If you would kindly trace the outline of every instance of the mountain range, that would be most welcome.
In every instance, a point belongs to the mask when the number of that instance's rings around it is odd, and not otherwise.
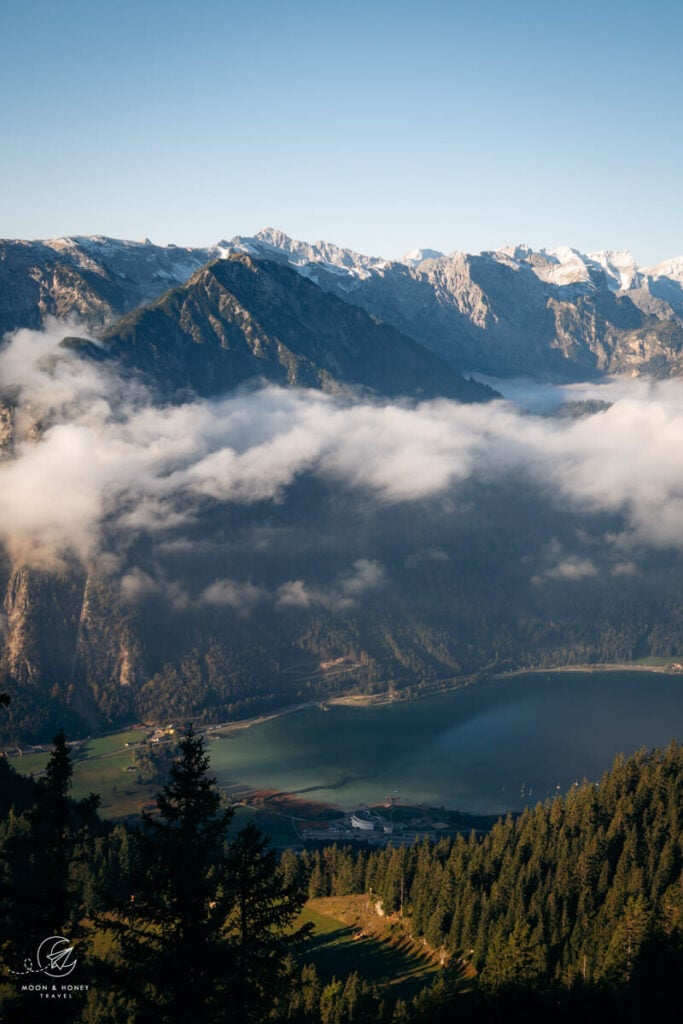
[[[568,380],[621,372],[668,376],[683,373],[683,257],[639,269],[628,252],[599,252],[586,255],[569,248],[535,251],[523,245],[475,254],[415,250],[394,261],[362,255],[326,242],[301,243],[272,228],[250,237],[236,237],[205,248],[186,248],[95,237],[77,237],[36,242],[0,241],[0,331],[39,326],[49,314],[63,319],[74,314],[92,331],[99,334],[121,316],[162,296],[168,289],[183,284],[202,266],[232,254],[243,254],[255,260],[286,264],[324,290],[374,316],[426,347],[460,372],[478,371],[490,375],[528,375]]]

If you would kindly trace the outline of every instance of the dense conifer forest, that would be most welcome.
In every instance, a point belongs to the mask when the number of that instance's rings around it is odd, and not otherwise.
[[[654,991],[674,990],[683,958],[683,750],[673,743],[665,752],[641,752],[627,759],[620,757],[599,784],[585,782],[562,797],[498,822],[488,835],[385,849],[364,855],[333,848],[305,856],[311,897],[353,891],[374,893],[387,913],[403,916],[414,936],[442,953],[447,969],[437,985],[439,1000],[450,1001],[443,978],[462,979],[476,969],[477,997],[460,995],[462,1007],[484,1000],[491,1008],[530,993],[541,1005],[547,999],[561,1006],[580,1002],[588,1007],[607,1005],[642,1006]]]
[[[68,797],[72,767],[66,737],[58,734],[44,780],[23,779],[0,759],[0,1015],[3,1021],[81,1021],[85,1024],[142,1024],[146,1022],[338,1024],[430,1024],[448,1020],[499,1021],[522,1012],[527,1020],[648,1020],[655,998],[675,997],[683,956],[683,749],[678,745],[619,759],[600,781],[576,785],[568,794],[499,821],[488,833],[369,850],[335,847],[277,854],[253,824],[237,830],[211,774],[203,739],[190,728],[184,735],[154,811],[116,827],[97,816],[97,796],[77,802]],[[398,999],[364,977],[362,959],[349,977],[321,977],[309,955],[308,928],[298,915],[308,897],[360,895],[395,928],[403,929],[439,959],[440,969],[413,999]],[[78,959],[68,1000],[47,1003],[30,985],[64,986],[36,971],[35,950],[47,936],[67,936]]]

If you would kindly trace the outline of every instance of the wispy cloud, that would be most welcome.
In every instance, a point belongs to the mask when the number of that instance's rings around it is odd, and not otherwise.
[[[200,599],[205,604],[228,607],[243,613],[249,612],[256,604],[267,596],[264,590],[248,581],[244,582],[226,578],[222,578],[215,581],[204,590]]]
[[[306,608],[318,606],[335,611],[344,611],[350,609],[364,592],[380,586],[384,579],[384,571],[377,561],[365,559],[357,559],[349,570],[344,573],[329,587],[311,586],[301,579],[288,581],[281,585],[277,592],[277,604],[283,608]]]

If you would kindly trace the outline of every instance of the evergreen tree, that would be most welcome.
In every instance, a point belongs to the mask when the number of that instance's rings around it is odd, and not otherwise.
[[[43,841],[43,878],[34,880],[42,896],[46,934],[62,934],[71,922],[72,896],[69,874],[71,860],[74,853],[74,835],[69,833],[72,817],[68,794],[72,784],[73,766],[71,760],[71,748],[67,746],[65,734],[61,732],[55,736],[53,750],[46,769],[42,795],[33,818],[33,835]]]
[[[233,811],[221,807],[221,798],[214,779],[207,776],[209,762],[203,741],[190,726],[179,745],[179,756],[170,769],[170,780],[157,797],[158,815],[144,814],[131,860],[128,892],[118,901],[114,895],[113,912],[98,922],[116,934],[121,955],[115,977],[120,989],[134,1003],[136,1024],[183,1024],[235,1020],[229,1002],[229,980],[234,977],[232,946],[225,924],[234,898],[227,883],[228,865],[225,839]]]
[[[4,852],[3,894],[5,925],[16,944],[30,950],[42,939],[51,935],[67,934],[73,938],[81,915],[81,897],[73,866],[89,841],[89,831],[96,819],[95,813],[99,800],[93,796],[77,803],[69,799],[72,772],[71,751],[61,731],[56,737],[45,775],[36,788],[34,804],[21,814],[10,814],[0,829],[0,844]]]
[[[0,827],[0,945],[13,970],[25,961],[35,964],[35,954],[42,941],[53,936],[63,936],[70,941],[81,938],[85,932],[81,923],[84,908],[83,875],[78,869],[88,858],[97,821],[95,812],[99,801],[94,795],[78,803],[69,798],[73,768],[65,735],[61,731],[55,738],[44,779],[34,785],[34,803],[19,813],[12,808]],[[2,1007],[2,1020],[27,1022],[43,1016],[33,999],[17,995],[16,990]],[[72,1003],[70,1013],[60,1008],[56,1012],[55,1020],[73,1019],[74,1008]],[[83,946],[79,943],[78,958],[82,961]]]
[[[118,953],[111,967],[122,1001],[129,1000],[135,1024],[211,1024],[262,1021],[286,987],[287,953],[296,936],[289,928],[305,899],[305,874],[292,871],[291,857],[280,871],[275,851],[267,849],[267,839],[250,823],[232,839],[227,835],[233,812],[223,807],[215,779],[208,775],[209,762],[204,741],[189,727],[179,746],[179,755],[170,770],[170,780],[157,797],[157,814],[144,814],[132,848],[127,853],[130,863],[127,887],[122,887],[120,873],[110,894],[109,912],[100,916],[98,924],[116,935]]]
[[[230,845],[228,856],[228,873],[233,904],[228,923],[235,955],[233,1005],[234,1019],[244,1024],[261,1020],[265,1011],[281,991],[285,956],[290,946],[310,931],[307,925],[292,934],[291,925],[306,900],[304,885],[296,878],[287,884],[277,866],[276,852],[268,847],[268,841],[251,822],[237,835]]]

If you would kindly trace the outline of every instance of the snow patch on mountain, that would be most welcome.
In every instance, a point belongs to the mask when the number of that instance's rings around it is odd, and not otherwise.
[[[618,251],[604,250],[586,254],[572,247],[562,246],[536,251],[524,244],[502,248],[496,251],[495,257],[502,261],[514,260],[515,264],[528,266],[540,280],[559,287],[582,286],[589,290],[595,287],[601,287],[603,281],[611,291],[621,291],[642,287],[643,274],[638,268],[629,250]]]
[[[400,262],[410,267],[415,267],[427,260],[433,260],[443,258],[444,254],[440,251],[428,248],[416,248],[407,252],[401,257]]]
[[[332,274],[366,277],[371,271],[385,269],[390,262],[380,257],[367,256],[322,240],[310,243],[295,240],[278,229],[268,227],[258,231],[256,235],[247,237],[239,236],[219,242],[216,248],[222,257],[237,252],[243,252],[255,257],[284,260],[299,271],[311,264],[317,265]]]
[[[627,290],[641,286],[642,276],[630,251],[626,250],[615,251],[603,250],[603,251],[588,253],[588,259],[599,266],[604,270],[608,284],[613,290]]]
[[[683,284],[683,256],[679,256],[662,262],[654,266],[643,269],[642,273],[649,278],[656,280],[660,278],[666,278]]]

